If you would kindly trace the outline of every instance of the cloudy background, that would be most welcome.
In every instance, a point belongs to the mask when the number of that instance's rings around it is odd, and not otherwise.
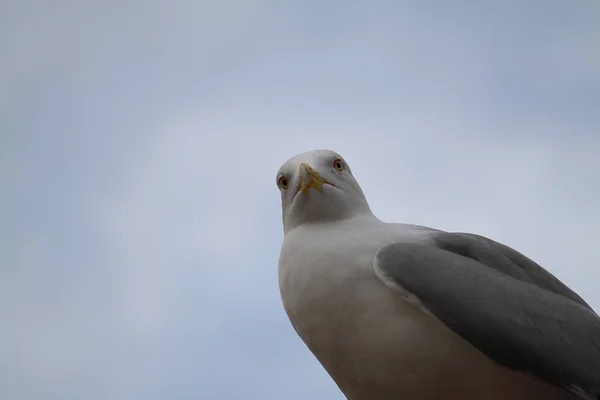
[[[598,253],[600,214],[600,4],[596,2],[532,1],[476,2],[383,1],[368,3],[241,0],[215,1],[7,1],[0,3],[0,397],[4,399],[205,399],[343,399],[337,388],[294,333],[280,304],[276,272],[282,229],[275,173],[287,158],[312,148],[331,148],[346,156],[379,218],[483,234],[513,246],[544,265],[600,310],[600,257]]]

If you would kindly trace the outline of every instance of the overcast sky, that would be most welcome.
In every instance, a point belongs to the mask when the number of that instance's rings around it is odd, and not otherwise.
[[[86,1],[14,1],[0,3],[0,398],[25,400],[186,399],[219,400],[343,400],[343,396],[294,332],[280,303],[276,265],[283,233],[275,175],[280,165],[292,155],[317,147],[339,151],[351,165],[377,216],[386,221],[415,223],[447,230],[479,233],[508,244],[542,264],[600,310],[600,257],[598,253],[600,214],[600,2],[554,0],[478,2],[386,1],[354,3],[346,1]]]

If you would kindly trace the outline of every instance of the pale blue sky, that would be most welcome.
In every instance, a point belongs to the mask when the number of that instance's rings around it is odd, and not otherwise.
[[[0,317],[0,399],[78,399],[339,400],[344,398],[292,329],[280,303],[276,266],[283,233],[275,174],[285,159],[312,148],[332,148],[347,157],[375,212],[383,220],[423,224],[442,229],[480,233],[511,245],[545,266],[600,310],[600,258],[598,254],[600,177],[600,3],[552,1],[452,2],[412,1],[347,2],[235,1],[4,1],[0,6]]]

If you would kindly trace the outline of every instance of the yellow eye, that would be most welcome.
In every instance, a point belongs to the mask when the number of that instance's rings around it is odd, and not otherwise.
[[[287,189],[289,186],[289,181],[287,177],[283,176],[282,176],[278,178],[278,185],[280,189]]]
[[[342,160],[338,158],[336,159],[335,159],[333,163],[333,167],[340,172],[344,170],[344,164]]]

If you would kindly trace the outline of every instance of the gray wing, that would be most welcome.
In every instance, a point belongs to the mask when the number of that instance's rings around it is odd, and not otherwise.
[[[437,247],[478,261],[509,276],[532,284],[560,295],[565,296],[591,310],[590,306],[577,294],[549,272],[539,265],[519,252],[505,245],[482,236],[473,234],[440,232],[433,235],[432,239]]]
[[[493,360],[509,368],[529,372],[543,380],[585,397],[600,396],[600,318],[573,292],[537,264],[517,264],[510,266],[500,254],[505,248],[488,249],[488,254],[481,257],[487,263],[432,245],[398,243],[385,246],[377,252],[373,265],[378,275],[391,280],[416,295],[433,314],[458,334]],[[441,241],[442,245],[453,242],[446,237]]]

